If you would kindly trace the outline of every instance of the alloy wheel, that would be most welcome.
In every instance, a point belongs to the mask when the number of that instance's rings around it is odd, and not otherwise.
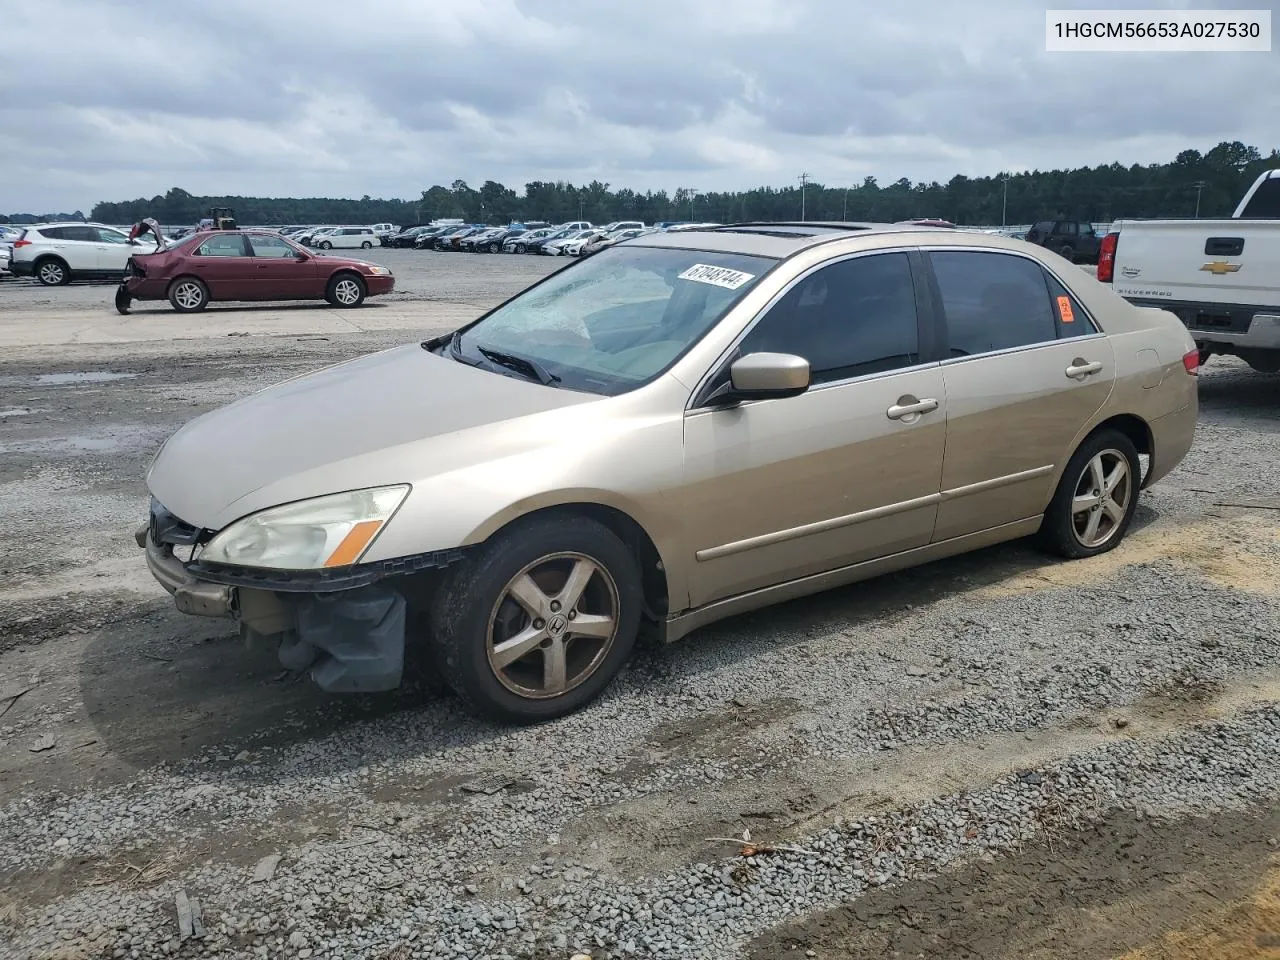
[[[357,281],[347,278],[339,280],[334,286],[334,297],[343,305],[352,305],[360,300],[360,289]]]
[[[204,302],[204,292],[198,284],[192,281],[184,281],[177,286],[174,291],[174,299],[182,309],[193,310],[197,308]]]
[[[526,566],[510,580],[500,594],[489,616],[486,651],[492,672],[505,688],[526,699],[545,699],[560,696],[582,684],[598,670],[616,641],[619,625],[619,593],[616,581],[604,566],[582,553],[567,552],[547,555]]]
[[[1091,458],[1077,482],[1072,501],[1072,529],[1077,540],[1082,546],[1091,549],[1104,545],[1114,537],[1123,525],[1134,491],[1133,477],[1128,460],[1123,453],[1114,449],[1104,449]]]
[[[46,285],[61,285],[65,280],[65,269],[61,264],[51,261],[41,265],[38,272],[38,277],[41,282]]]

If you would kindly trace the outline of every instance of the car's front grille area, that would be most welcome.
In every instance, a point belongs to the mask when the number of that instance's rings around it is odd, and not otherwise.
[[[181,545],[193,545],[199,542],[202,531],[198,528],[179,519],[153,498],[151,504],[149,523],[149,534],[152,541],[158,544]]]

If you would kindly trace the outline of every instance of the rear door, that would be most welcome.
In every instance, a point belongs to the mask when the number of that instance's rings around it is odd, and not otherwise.
[[[299,253],[282,238],[268,234],[253,234],[247,236],[254,263],[249,300],[285,300],[318,298],[323,293],[318,278],[318,270],[315,260],[309,256],[300,261]]]
[[[103,261],[99,252],[100,238],[96,228],[86,225],[71,225],[42,231],[46,235],[52,235],[56,230],[58,239],[54,247],[63,258],[74,273],[95,273],[103,269],[100,265]]]
[[[1111,344],[1060,281],[1030,257],[1011,252],[954,249],[929,251],[936,304],[945,324],[947,357],[942,364],[948,408],[946,446],[935,540],[944,540],[1038,515],[1047,507],[1056,474],[1071,454],[1076,436],[1110,396],[1115,370]]]
[[[250,254],[245,237],[239,233],[223,233],[215,232],[200,243],[193,252],[190,261],[192,272],[201,279],[209,290],[212,299],[225,300],[242,300],[254,298],[254,281],[257,264]]]
[[[95,246],[98,270],[111,273],[123,273],[129,258],[134,252],[151,252],[129,242],[128,236],[119,231],[101,227],[90,227],[99,242]]]

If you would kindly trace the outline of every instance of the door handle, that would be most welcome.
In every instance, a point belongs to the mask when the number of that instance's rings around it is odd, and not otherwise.
[[[1081,358],[1075,358],[1070,366],[1066,368],[1065,373],[1067,377],[1075,379],[1082,379],[1087,376],[1097,373],[1102,370],[1102,363],[1098,361],[1087,362]]]
[[[929,398],[918,400],[911,396],[899,397],[898,403],[891,406],[885,411],[888,419],[913,421],[920,415],[938,409],[938,403],[937,399]]]

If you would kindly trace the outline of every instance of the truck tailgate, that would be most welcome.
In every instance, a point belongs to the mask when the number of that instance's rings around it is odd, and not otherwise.
[[[1167,301],[1210,304],[1280,305],[1280,221],[1228,220],[1174,220],[1122,221],[1117,224],[1119,235],[1116,249],[1113,288],[1124,298],[1156,306]]]

